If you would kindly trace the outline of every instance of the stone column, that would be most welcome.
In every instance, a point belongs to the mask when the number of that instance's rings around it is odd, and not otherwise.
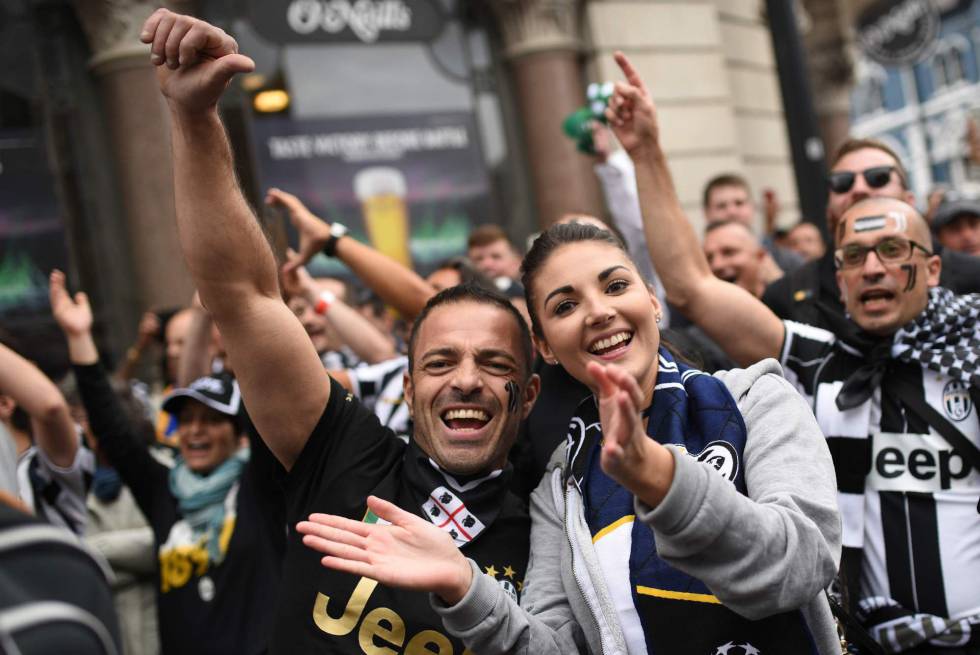
[[[849,23],[850,18],[849,5],[841,0],[804,0],[798,8],[804,10],[804,23],[807,28],[804,36],[816,113],[829,165],[837,149],[847,137],[850,129],[850,94],[854,84],[854,66],[852,54],[853,35]]]
[[[561,128],[562,121],[572,111],[585,104],[584,89],[580,60],[582,47],[579,35],[578,0],[489,0],[501,26],[505,46],[505,55],[512,68],[523,124],[523,130],[535,196],[535,204],[541,226],[545,228],[567,211],[602,215],[603,201],[591,161],[576,150],[574,142],[565,136]]]
[[[93,53],[89,65],[99,87],[102,108],[110,134],[114,168],[127,235],[121,235],[128,241],[138,298],[142,308],[175,306],[187,303],[194,288],[181,256],[176,230],[170,140],[169,117],[149,60],[148,47],[140,42],[138,36],[143,23],[160,3],[149,0],[80,0],[75,7]]]

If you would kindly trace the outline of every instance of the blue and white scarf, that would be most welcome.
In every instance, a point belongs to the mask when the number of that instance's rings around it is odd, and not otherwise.
[[[667,564],[658,555],[653,531],[643,522],[634,520],[634,496],[601,471],[599,455],[602,434],[597,405],[593,397],[580,404],[570,428],[566,476],[571,476],[584,497],[585,518],[595,542],[613,526],[631,520],[630,549],[620,555],[629,562],[629,581],[635,610],[641,623],[647,652],[673,655],[712,653],[719,649],[741,647],[744,652],[816,653],[816,647],[799,610],[751,622],[722,605],[703,582]],[[663,347],[659,353],[659,365],[652,405],[642,414],[648,419],[646,434],[662,444],[678,445],[725,476],[741,494],[745,494],[743,455],[748,432],[734,398],[721,380],[676,362]]]

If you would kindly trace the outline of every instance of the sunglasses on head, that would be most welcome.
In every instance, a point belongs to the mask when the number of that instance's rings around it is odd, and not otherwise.
[[[868,186],[875,189],[885,186],[890,180],[892,171],[896,170],[896,166],[879,166],[868,168],[860,172]],[[830,173],[827,178],[828,186],[833,193],[840,194],[847,193],[853,186],[858,173],[853,171],[839,171]]]

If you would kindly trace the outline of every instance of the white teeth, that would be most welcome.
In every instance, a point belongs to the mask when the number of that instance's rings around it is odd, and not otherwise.
[[[592,345],[589,350],[594,353],[610,348],[629,339],[631,336],[631,332],[621,332],[607,338],[600,340]]]
[[[489,421],[489,416],[484,411],[477,409],[455,409],[447,411],[444,416],[444,420],[461,419],[474,419],[484,421]]]

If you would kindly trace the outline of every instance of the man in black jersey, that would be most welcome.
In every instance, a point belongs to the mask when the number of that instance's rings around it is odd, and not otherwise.
[[[973,464],[980,440],[977,404],[980,394],[980,295],[958,296],[938,285],[943,262],[932,250],[929,227],[916,209],[897,198],[863,196],[841,210],[834,231],[837,292],[848,314],[833,331],[791,321],[782,321],[749,292],[714,277],[677,199],[660,140],[655,108],[635,73],[628,84],[618,84],[608,115],[635,165],[648,247],[672,303],[743,366],[768,357],[780,359],[788,378],[811,403],[835,461],[843,529],[843,569],[853,611],[869,632],[891,652],[932,652],[942,646],[966,648],[963,652],[980,653],[980,598],[975,580],[980,579],[980,464]],[[895,160],[864,161],[838,188],[841,193],[847,181],[853,190],[898,184]]]
[[[452,536],[461,550],[516,598],[521,591],[527,561],[529,521],[525,507],[509,491],[506,454],[537,395],[539,382],[531,372],[531,346],[526,324],[507,300],[494,293],[468,287],[454,287],[434,296],[417,319],[410,344],[405,393],[416,429],[408,445],[378,423],[377,418],[327,375],[303,327],[281,299],[274,256],[234,177],[230,148],[215,107],[233,74],[251,71],[255,63],[237,52],[237,43],[221,30],[202,21],[160,9],[147,20],[140,38],[151,44],[151,55],[171,116],[177,222],[183,253],[203,301],[219,326],[236,372],[245,404],[256,429],[286,470],[284,480],[289,526],[317,511],[369,522],[381,520],[366,508],[366,498],[372,494],[432,521]],[[269,649],[274,653],[338,652],[463,653],[462,643],[446,635],[425,594],[389,589],[372,580],[324,568],[290,528],[279,599],[268,599],[276,618]]]

